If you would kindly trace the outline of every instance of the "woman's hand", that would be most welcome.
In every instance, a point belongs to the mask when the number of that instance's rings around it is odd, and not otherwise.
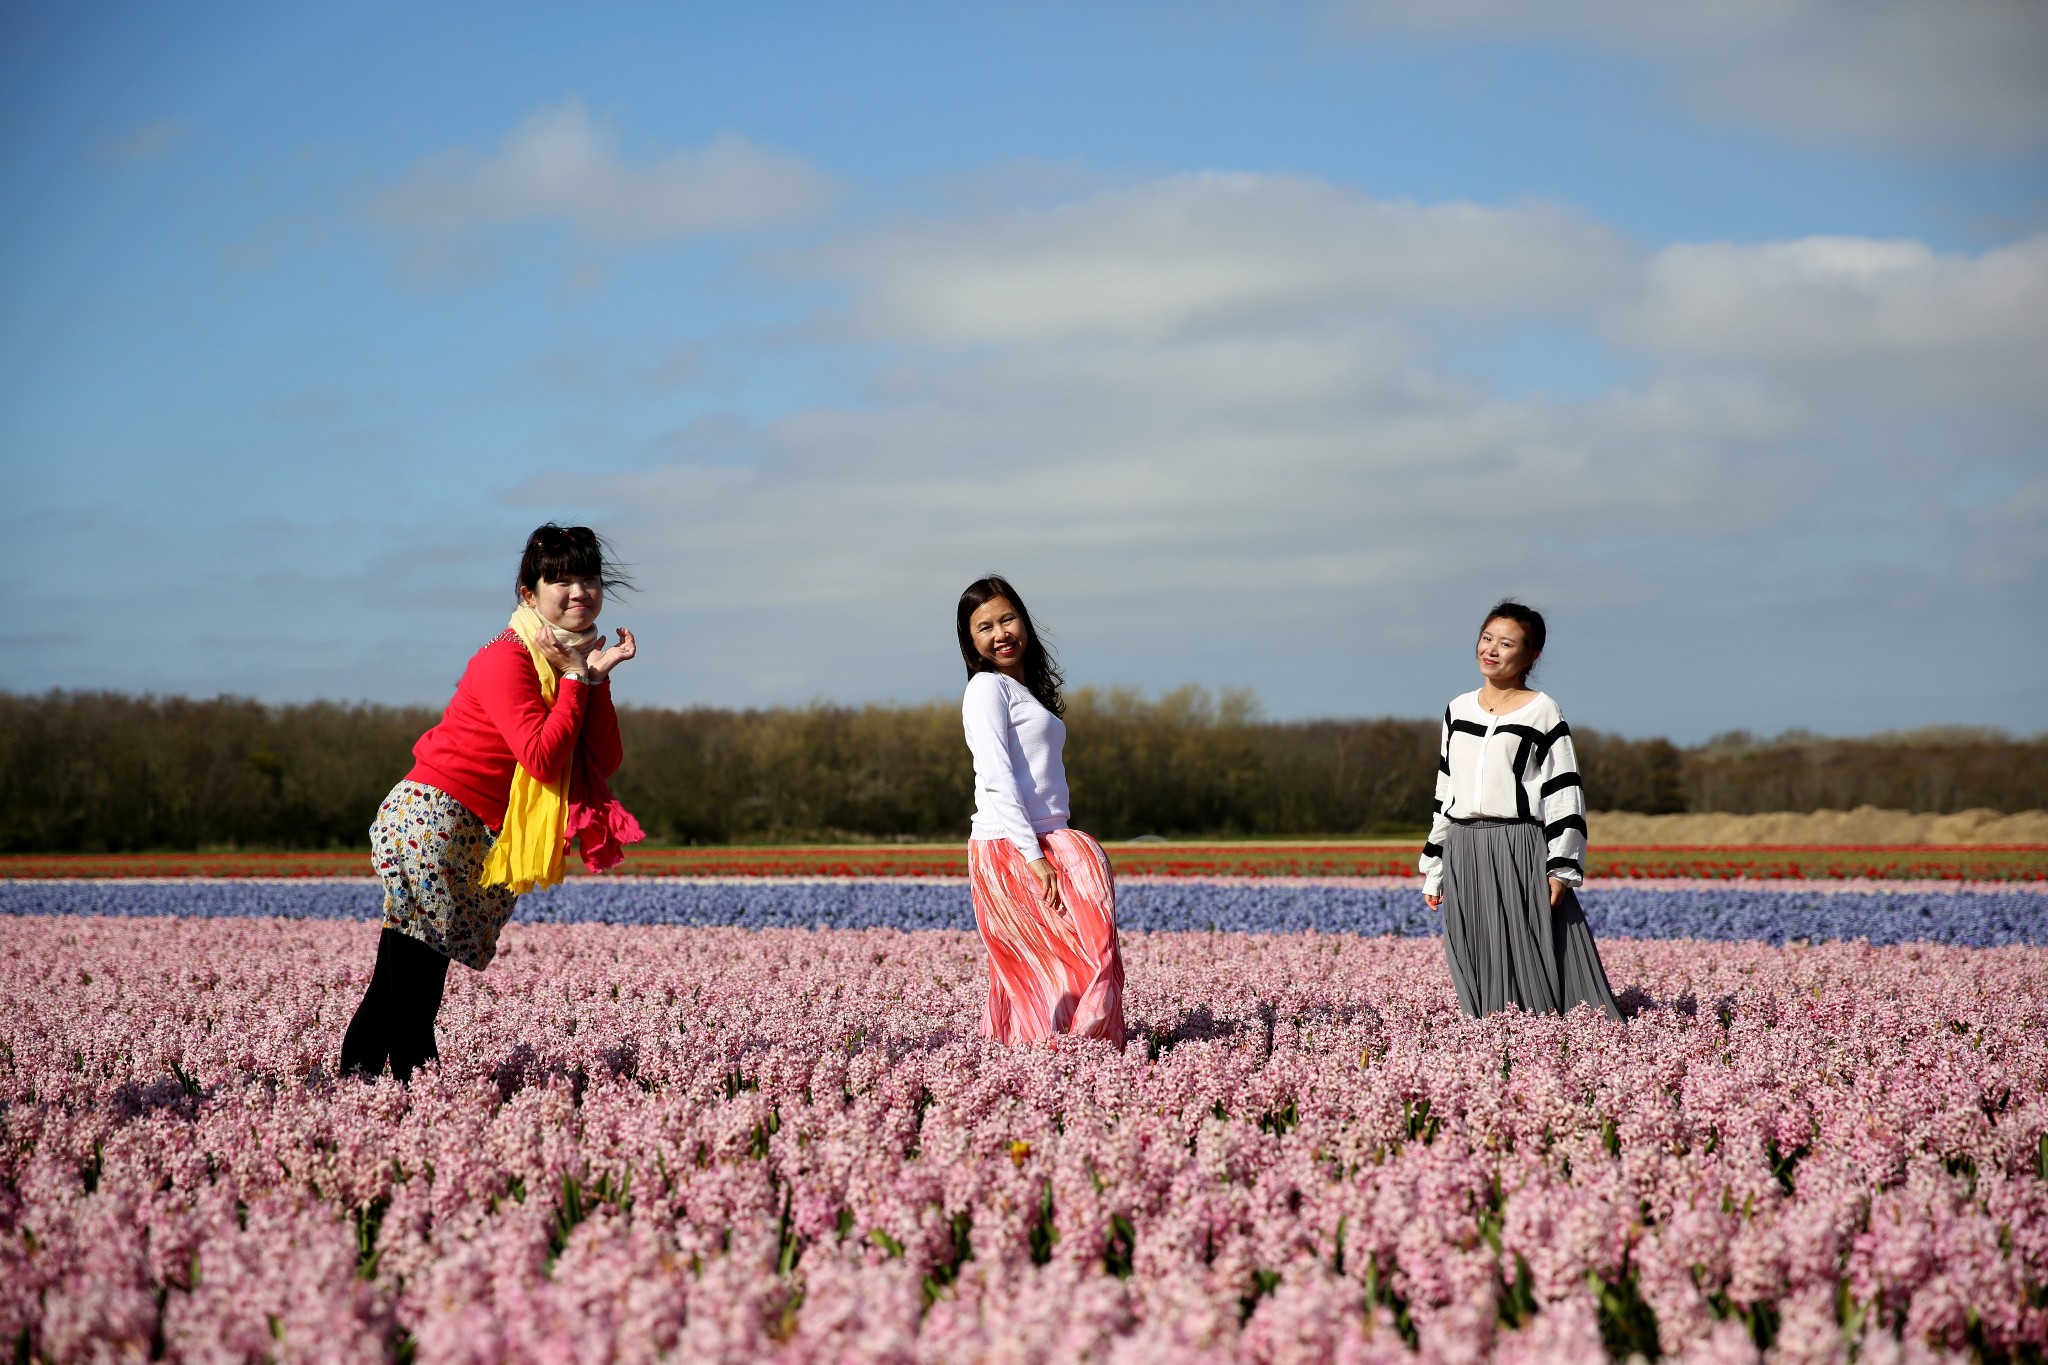
[[[1557,878],[1551,876],[1549,880],[1549,890],[1550,904],[1553,909],[1558,907],[1569,889],[1569,885]]]
[[[1061,903],[1056,872],[1048,860],[1041,857],[1028,862],[1027,869],[1040,881],[1041,897],[1042,903],[1048,908],[1055,908]]]
[[[636,656],[636,644],[632,631],[622,626],[619,630],[619,642],[610,648],[605,648],[606,637],[599,635],[585,661],[585,670],[594,682],[603,680],[615,666]]]
[[[1432,895],[1425,892],[1424,897],[1426,906],[1433,911],[1438,910],[1442,901],[1441,895]]]
[[[583,669],[584,663],[582,658],[562,646],[551,630],[543,629],[535,636],[534,647],[558,675]]]

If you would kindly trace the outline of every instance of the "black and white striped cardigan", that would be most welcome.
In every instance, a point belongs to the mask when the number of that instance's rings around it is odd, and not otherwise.
[[[1584,793],[1569,728],[1554,700],[1543,693],[1513,712],[1497,717],[1479,707],[1477,690],[1454,698],[1444,714],[1431,831],[1418,865],[1428,895],[1441,894],[1443,841],[1453,820],[1473,818],[1517,819],[1541,824],[1548,845],[1546,875],[1576,886],[1582,879],[1587,834]],[[1492,800],[1481,800],[1483,784]]]

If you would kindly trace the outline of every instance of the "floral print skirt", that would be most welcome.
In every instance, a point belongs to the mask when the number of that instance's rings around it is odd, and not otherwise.
[[[484,970],[496,955],[498,934],[514,913],[517,896],[506,887],[479,885],[486,855],[495,839],[479,818],[453,797],[432,786],[405,779],[395,786],[381,805],[370,831],[373,863],[384,888],[384,924],[473,969]]]

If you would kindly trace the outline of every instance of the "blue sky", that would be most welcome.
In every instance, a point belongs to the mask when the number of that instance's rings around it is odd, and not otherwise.
[[[1339,6],[717,6],[0,7],[0,492],[16,515],[16,616],[41,647],[7,652],[0,685],[437,703],[504,610],[520,537],[541,519],[587,520],[611,536],[643,586],[607,612],[643,638],[625,694],[653,704],[922,700],[958,687],[949,604],[967,578],[996,567],[1020,582],[1078,684],[1254,688],[1270,715],[1429,714],[1470,682],[1469,637],[1492,598],[1513,591],[1553,617],[1544,681],[1579,725],[1693,739],[1734,727],[1852,733],[1950,723],[2048,729],[2040,603],[2048,552],[2048,21],[2036,4],[1752,0],[1697,12],[1600,0],[1377,0]]]

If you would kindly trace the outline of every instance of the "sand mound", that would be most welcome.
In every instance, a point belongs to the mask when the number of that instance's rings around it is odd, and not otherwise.
[[[1783,812],[1745,815],[1715,814],[1644,815],[1622,812],[1597,812],[1589,815],[1590,839],[1597,846],[1673,844],[1677,845],[2048,844],[2048,811],[2030,811],[2007,815],[1984,808],[1945,814],[1893,811],[1864,806],[1848,811]]]

